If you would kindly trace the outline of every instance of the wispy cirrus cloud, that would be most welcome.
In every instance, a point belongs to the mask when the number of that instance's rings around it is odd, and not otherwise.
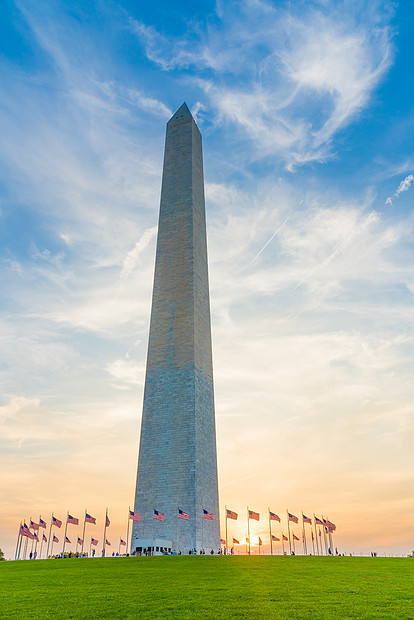
[[[166,71],[185,70],[203,90],[210,101],[211,113],[215,114],[219,122],[231,122],[256,144],[256,155],[279,154],[289,167],[315,160],[322,161],[332,155],[331,142],[335,134],[344,127],[366,106],[372,92],[392,62],[391,37],[387,22],[390,15],[381,3],[375,3],[364,11],[356,5],[344,5],[336,3],[299,3],[294,11],[284,5],[276,7],[268,2],[219,3],[216,15],[205,27],[193,24],[189,29],[187,38],[167,39],[152,27],[132,20],[132,26],[145,47],[148,58]]]

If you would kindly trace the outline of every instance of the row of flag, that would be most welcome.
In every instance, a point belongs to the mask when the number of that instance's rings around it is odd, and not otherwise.
[[[314,515],[314,521],[315,525],[320,525],[326,527],[328,531],[332,532],[336,530],[336,525],[324,518],[320,519]],[[247,508],[247,516],[250,521],[250,519],[260,521],[260,513],[254,511]],[[238,520],[238,513],[226,508],[226,519]],[[297,524],[299,523],[299,517],[287,511],[287,521]],[[280,516],[273,512],[269,510],[269,521],[276,521],[281,522]],[[312,519],[308,517],[302,513],[302,522],[312,525]]]
[[[332,548],[332,534],[336,529],[336,525],[327,519],[323,518],[319,518],[313,515],[313,520],[302,513],[301,519],[302,523],[302,540],[305,554],[307,554],[307,545],[305,524],[311,525],[311,535],[313,550],[315,554],[315,540],[318,555],[323,552],[322,545],[321,531],[319,529],[319,541],[318,543],[317,526],[322,526],[324,534],[325,549],[327,553],[329,548]],[[269,535],[271,554],[273,554],[273,550],[272,543],[282,541],[282,548],[284,554],[284,541],[288,542],[290,553],[292,553],[292,545],[295,554],[295,541],[301,541],[295,533],[290,531],[290,522],[299,525],[300,517],[286,510],[287,518],[288,537],[282,532],[281,538],[272,534],[272,522],[275,521],[281,523],[280,515],[268,509],[269,531]],[[260,513],[250,509],[247,506],[247,530],[246,543],[248,546],[248,552],[250,556],[250,520],[260,521]],[[228,548],[228,520],[238,520],[239,514],[225,506],[226,538],[224,542],[227,551]],[[240,544],[238,540],[233,538],[233,545]],[[259,552],[263,543],[259,536]],[[314,526],[316,539],[315,538],[312,529],[312,523]],[[329,547],[325,536],[329,535]]]
[[[17,546],[16,545],[15,559],[25,558],[27,550],[27,541],[32,539],[32,552],[34,541],[36,544],[34,551],[36,557],[37,553],[37,544],[41,542],[39,557],[42,557],[43,543],[47,543],[46,557],[53,554],[53,544],[59,543],[59,539],[52,531],[52,526],[59,529],[63,526],[63,521],[59,519],[52,513],[50,521],[49,536],[43,533],[39,541],[39,532],[40,528],[47,529],[47,523],[40,516],[38,522],[34,522],[31,518],[29,526],[25,522],[20,524]],[[85,510],[83,522],[83,535],[77,537],[76,545],[80,547],[80,552],[83,553],[84,548],[86,524],[96,525],[97,519]],[[67,534],[68,525],[79,525],[80,519],[68,512],[66,517],[64,534],[62,538],[63,546],[61,554],[64,554],[66,544],[72,544],[72,542]],[[130,520],[137,521],[141,521],[141,515],[128,509],[128,517],[127,540],[120,538],[119,547],[126,547],[129,533],[129,524]],[[104,530],[102,555],[105,555],[105,550],[107,546],[111,546],[111,542],[106,538],[106,531],[110,524],[110,520],[108,516],[108,511],[106,509]],[[89,543],[90,547],[98,545],[99,540],[91,536]],[[26,541],[24,548],[22,544],[25,537]]]
[[[47,524],[40,516],[38,522],[34,522],[31,518],[29,527],[26,523],[20,524],[18,540],[16,550],[15,559],[20,559],[22,540],[26,536],[26,543],[24,549],[25,555],[27,547],[27,540],[31,540],[36,542],[35,552],[37,548],[37,543],[41,542],[40,554],[41,558],[43,543],[47,543],[47,557],[52,552],[54,543],[59,543],[59,539],[54,533],[52,537],[52,527],[61,528],[64,522],[59,519],[52,513],[48,538],[44,532],[39,540],[40,529],[47,529]],[[272,554],[272,542],[288,542],[291,549],[291,540],[295,542],[300,540],[294,532],[290,532],[290,523],[299,524],[300,518],[287,510],[288,537],[282,532],[281,538],[273,534],[271,530],[271,521],[281,522],[280,516],[268,508],[269,528],[269,536]],[[302,539],[306,553],[306,541],[305,524],[314,525],[316,535],[317,533],[316,526],[322,526],[324,533],[330,536],[336,529],[336,525],[327,519],[313,516],[313,520],[302,513],[301,519],[303,532]],[[76,544],[80,546],[82,554],[84,548],[86,524],[96,525],[97,519],[91,515],[85,510],[83,525],[83,537],[78,536]],[[80,520],[68,512],[66,518],[62,555],[64,554],[66,544],[72,544],[67,534],[68,525],[79,525]],[[128,545],[130,521],[141,522],[142,515],[128,508],[128,523],[126,540],[120,538],[119,547]],[[248,532],[246,538],[250,554],[250,520],[260,521],[260,513],[247,508],[247,514]],[[228,537],[227,532],[227,520],[238,520],[239,516],[236,512],[225,507],[226,534],[226,540],[221,539],[221,544],[227,548]],[[110,525],[110,520],[108,516],[108,510],[106,510],[102,554],[104,556],[106,547],[111,545],[106,536],[106,530]],[[190,515],[181,508],[177,508],[177,518],[186,521],[190,521]],[[154,508],[153,513],[153,519],[164,523],[165,514]],[[203,508],[202,517],[207,520],[214,520],[214,514]],[[90,546],[96,547],[99,543],[98,539],[90,537]],[[233,546],[241,543],[233,537]],[[312,544],[314,545],[315,539],[311,528]],[[263,543],[259,536],[259,552]],[[319,553],[318,541],[316,536],[316,541]],[[319,530],[319,539],[322,534]]]

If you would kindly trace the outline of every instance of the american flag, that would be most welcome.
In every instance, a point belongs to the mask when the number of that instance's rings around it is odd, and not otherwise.
[[[297,524],[298,524],[298,517],[297,517],[294,515],[288,512],[288,520],[293,522]]]
[[[26,524],[24,524],[20,529],[20,534],[27,537],[28,535],[28,529]]]
[[[180,509],[178,509],[178,518],[184,520],[189,520],[189,514]]]
[[[269,512],[270,520],[272,520],[280,522],[280,517],[276,514],[270,511]]]
[[[220,538],[220,542],[223,546],[224,544],[225,546],[226,542],[224,539]]]
[[[34,540],[37,538],[35,534],[34,534],[28,530],[28,534],[27,535],[29,539]]]
[[[52,517],[52,525],[54,525],[59,528],[62,526],[62,521],[54,517]]]
[[[315,515],[315,524],[318,525],[324,525],[322,520],[318,518]]]
[[[288,541],[288,538],[284,535],[282,535],[283,542],[284,541]]]
[[[312,522],[311,518],[305,516],[305,515],[301,515],[303,516],[303,522],[305,523],[312,524]]]
[[[272,534],[272,541],[279,541],[281,540]]]
[[[255,512],[251,510],[248,510],[248,517],[249,519],[253,519],[258,521],[260,520],[260,516],[259,513]]]
[[[130,519],[136,522],[140,522],[141,520],[142,515],[133,511],[130,510],[129,512],[130,514],[129,519]]]
[[[324,519],[324,524],[329,532],[332,532],[336,530],[336,525],[327,520]]]
[[[43,534],[43,542],[47,542],[47,536],[46,538],[45,534]]]
[[[238,519],[238,514],[232,510],[226,509],[226,518],[236,520]]]
[[[105,540],[105,545],[111,546],[111,543],[107,540]]]
[[[96,524],[96,518],[93,517],[87,513],[85,513],[85,522],[87,523]]]
[[[71,544],[71,542],[67,536],[65,538],[65,542]]]
[[[67,523],[70,524],[78,525],[79,523],[79,519],[71,516],[72,515],[68,514],[67,519]]]
[[[293,540],[299,541],[300,540],[294,533],[293,536]]]
[[[46,529],[46,522],[44,521],[40,518],[39,521],[39,527],[41,527],[45,529]]]
[[[240,544],[239,540],[233,537],[233,544]]]
[[[159,521],[164,522],[164,514],[155,509],[154,510],[154,519]]]
[[[30,523],[30,528],[36,531],[39,530],[39,524],[36,523],[31,520]]]
[[[77,543],[77,544],[81,545],[83,544],[83,540],[79,537],[78,536]]]
[[[259,546],[262,546],[263,542],[262,544],[262,540],[259,536]]]
[[[59,540],[54,534],[53,537],[53,542],[57,542],[55,543],[59,542]]]
[[[39,539],[37,534],[34,534],[33,536],[33,540],[37,540],[35,541],[39,542]]]
[[[124,540],[120,539],[120,545],[122,546],[126,546],[126,542]]]
[[[91,538],[91,544],[95,546],[98,544],[98,540],[97,540],[93,538]]]
[[[206,509],[203,509],[203,518],[209,520],[213,520],[213,513],[208,512]]]
[[[110,521],[107,515],[106,516],[106,527],[109,527],[110,525]]]

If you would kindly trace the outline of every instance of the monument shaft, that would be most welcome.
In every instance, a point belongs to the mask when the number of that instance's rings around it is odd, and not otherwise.
[[[154,282],[136,490],[135,511],[142,515],[142,522],[133,524],[131,550],[145,546],[145,539],[164,540],[164,545],[185,553],[194,548],[218,551],[220,547],[217,467],[210,316],[204,190],[201,134],[187,107],[184,103],[167,125]],[[163,523],[154,519],[154,508],[165,515]],[[190,516],[188,520],[178,519],[179,508]],[[203,519],[203,509],[213,514],[213,520]]]

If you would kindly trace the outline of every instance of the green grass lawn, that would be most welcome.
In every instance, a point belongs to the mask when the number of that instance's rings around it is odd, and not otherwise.
[[[43,560],[0,563],[0,619],[63,618],[181,618],[310,618],[319,620],[325,618],[414,618],[414,560],[410,558],[355,558],[351,557],[215,556],[170,556],[156,557]]]

